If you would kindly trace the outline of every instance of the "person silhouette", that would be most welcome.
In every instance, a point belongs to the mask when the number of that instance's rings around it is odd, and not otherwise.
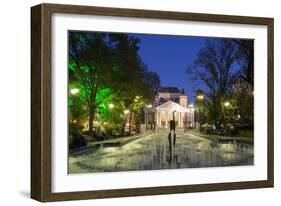
[[[176,139],[176,135],[175,131],[176,127],[175,116],[175,112],[177,111],[173,111],[173,118],[174,119],[170,120],[170,126],[169,139],[171,139],[172,137],[172,130],[173,132],[173,137],[174,137],[173,140],[173,145],[175,146]]]
[[[175,114],[176,111],[173,111],[173,118],[174,119],[170,120],[170,130],[168,136],[169,144],[170,160],[171,162],[172,160],[172,147],[175,146],[176,140],[176,135],[175,128],[176,130]]]

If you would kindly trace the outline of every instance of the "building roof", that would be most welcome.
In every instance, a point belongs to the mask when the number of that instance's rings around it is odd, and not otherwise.
[[[156,110],[159,111],[166,111],[171,112],[175,111],[180,112],[188,112],[190,111],[189,108],[186,108],[174,102],[169,100],[169,101],[166,102],[156,107]]]
[[[176,87],[162,87],[159,91],[159,93],[181,93],[179,89]]]

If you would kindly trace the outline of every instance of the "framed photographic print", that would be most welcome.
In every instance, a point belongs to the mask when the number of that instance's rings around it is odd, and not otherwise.
[[[146,195],[273,187],[274,172],[273,157],[274,152],[273,133],[273,19],[269,18],[143,10],[50,4],[41,4],[31,8],[31,69],[32,73],[31,94],[31,197],[41,202]]]

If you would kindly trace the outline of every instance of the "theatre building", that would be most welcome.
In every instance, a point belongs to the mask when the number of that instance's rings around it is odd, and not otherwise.
[[[155,99],[154,109],[155,113],[155,119],[157,127],[162,127],[167,128],[169,125],[169,121],[173,119],[173,113],[175,110],[175,116],[176,126],[179,127],[187,127],[191,128],[195,126],[194,121],[194,109],[193,105],[188,102],[188,96],[186,95],[184,90],[180,91],[178,88],[174,87],[163,87],[163,88],[159,90],[158,94]]]

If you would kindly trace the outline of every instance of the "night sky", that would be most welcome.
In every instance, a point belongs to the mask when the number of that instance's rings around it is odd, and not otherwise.
[[[179,90],[184,89],[188,97],[190,102],[193,102],[195,91],[201,87],[200,82],[196,81],[192,81],[190,77],[186,72],[186,68],[190,65],[192,65],[196,57],[198,52],[204,45],[206,38],[200,37],[179,36],[159,35],[135,34],[130,36],[136,37],[141,40],[139,54],[144,62],[148,65],[149,70],[157,72],[160,78],[161,84],[164,87],[168,86],[173,87],[178,87]]]

